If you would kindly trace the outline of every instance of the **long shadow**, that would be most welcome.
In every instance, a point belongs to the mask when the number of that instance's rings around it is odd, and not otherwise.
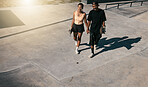
[[[82,45],[89,46],[85,48],[79,50],[79,52],[90,49],[90,45],[86,43],[79,44],[82,46]]]
[[[100,47],[96,49],[102,48],[106,47],[104,46],[107,45],[119,42],[120,41],[128,38],[128,36],[123,36],[125,37],[120,37],[112,38],[107,40],[107,37],[100,39],[99,44],[98,42],[98,47]]]
[[[132,18],[142,14],[148,12],[148,10],[145,10],[145,11],[135,14],[129,17],[130,18]]]
[[[79,45],[83,45],[90,46],[88,43],[82,43]]]
[[[107,37],[100,39],[99,44],[98,42],[98,47],[100,47],[96,49],[99,50],[97,49],[105,47],[105,45],[107,45],[121,40],[128,38],[128,36],[125,36],[121,38],[114,38],[107,40],[106,41]],[[80,52],[86,50],[90,49],[90,45],[91,44],[84,43],[79,44],[82,45],[89,46],[89,47],[84,48],[79,50]]]
[[[127,48],[128,50],[132,48],[133,47],[135,46],[132,46],[132,44],[137,43],[142,39],[141,37],[133,38],[128,38],[128,36],[126,36],[122,37],[120,39],[120,37],[108,39],[108,41],[106,37],[100,40],[100,42],[98,44],[99,48],[104,48],[102,50],[94,55],[95,56],[101,53],[112,50],[123,47]],[[105,45],[109,45],[110,46],[105,46]]]

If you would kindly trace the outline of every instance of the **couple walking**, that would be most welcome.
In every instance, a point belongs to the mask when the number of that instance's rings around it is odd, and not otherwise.
[[[94,55],[94,47],[96,47],[98,43],[98,42],[102,36],[102,32],[100,30],[101,27],[105,27],[106,16],[105,15],[104,10],[103,10],[97,7],[100,5],[96,2],[93,2],[92,4],[92,8],[93,8],[89,13],[88,18],[86,18],[86,14],[83,10],[84,5],[81,3],[78,4],[78,8],[75,12],[74,10],[72,23],[71,27],[71,31],[73,32],[76,48],[75,52],[76,52],[77,55],[79,52],[79,47],[81,40],[82,35],[84,31],[84,26],[83,21],[84,21],[87,28],[87,34],[90,33],[90,39],[91,51],[91,55],[88,57],[92,58]],[[91,25],[91,27],[89,26]],[[89,28],[90,27],[90,30]]]

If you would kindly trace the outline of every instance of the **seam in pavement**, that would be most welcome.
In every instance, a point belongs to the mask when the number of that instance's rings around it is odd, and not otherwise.
[[[65,85],[53,75],[48,71],[47,71],[45,67],[41,65],[38,65],[37,63],[30,61],[29,62],[29,63],[39,68],[45,72],[47,72],[51,77],[57,81],[63,86],[65,87]]]
[[[141,50],[141,52],[146,51],[144,50],[148,49],[148,47],[145,48]]]
[[[83,71],[72,76],[61,79],[61,80],[65,80],[64,79],[72,77],[83,74],[83,73],[88,72],[102,66],[104,66],[115,61],[121,60],[121,59],[129,56],[132,55],[136,54],[148,48],[148,47],[147,47],[143,49],[134,53],[128,55],[120,58],[116,58],[112,60],[108,61],[103,64],[101,64],[101,65],[88,70],[84,71]]]
[[[29,63],[26,63],[18,67],[17,65],[15,68],[14,68],[3,71],[0,71],[0,74],[5,73],[12,72],[17,70],[25,66],[29,65]]]
[[[0,74],[6,74],[12,72],[14,72],[21,69],[21,68],[26,67],[30,65],[34,66],[35,67],[39,68],[45,72],[49,73],[47,74],[49,75],[63,86],[65,87],[65,85],[63,83],[50,73],[42,66],[37,64],[37,63],[30,61],[27,62],[29,63],[26,63],[20,66],[17,66],[14,68],[3,71],[0,71]],[[26,61],[27,61],[27,60],[26,59]]]

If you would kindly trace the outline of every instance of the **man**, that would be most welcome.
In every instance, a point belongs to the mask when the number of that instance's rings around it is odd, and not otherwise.
[[[92,4],[93,10],[90,11],[88,17],[88,24],[87,33],[90,33],[90,39],[91,51],[91,55],[88,57],[92,58],[94,55],[94,45],[96,45],[97,47],[98,42],[102,36],[102,32],[100,30],[101,27],[105,27],[105,24],[106,18],[104,10],[103,10],[97,7],[99,6],[97,2],[93,2]],[[91,24],[90,31],[89,29],[90,23]]]

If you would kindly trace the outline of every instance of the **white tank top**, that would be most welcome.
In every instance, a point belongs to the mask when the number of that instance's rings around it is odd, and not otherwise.
[[[79,15],[78,17],[78,13],[79,12],[75,11],[75,19],[74,23],[78,25],[83,24],[84,15],[86,15],[84,13]]]

